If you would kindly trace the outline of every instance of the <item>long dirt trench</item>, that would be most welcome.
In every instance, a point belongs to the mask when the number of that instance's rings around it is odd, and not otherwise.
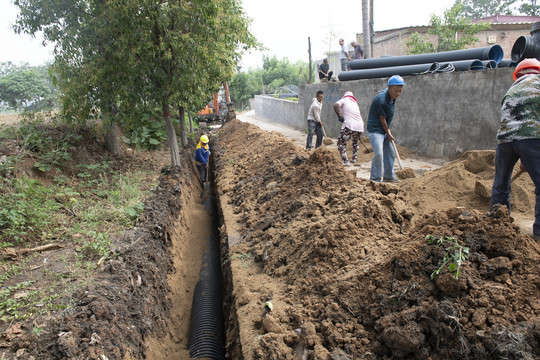
[[[475,359],[536,358],[540,357],[540,277],[538,271],[540,246],[521,230],[503,210],[488,214],[487,200],[475,194],[475,184],[492,176],[493,151],[472,152],[453,162],[418,178],[408,179],[397,185],[371,183],[343,170],[335,151],[323,148],[307,153],[279,134],[265,132],[252,125],[233,121],[212,134],[213,173],[217,175],[213,185],[218,205],[221,261],[224,283],[223,307],[225,311],[226,359],[444,359],[467,358]],[[162,324],[167,330],[153,335],[147,344],[147,359],[189,359],[188,343],[191,303],[200,268],[211,219],[201,203],[200,188],[192,186],[190,191],[182,191],[184,202],[178,225],[171,236],[174,268],[168,276],[171,311]],[[461,251],[467,247],[468,257],[463,260],[458,279],[440,265],[445,248],[429,245],[424,238],[428,236],[456,239]],[[512,200],[519,215],[531,216],[535,198],[530,179],[522,178],[515,182]],[[267,302],[272,302],[272,312],[264,308]],[[432,277],[436,269],[441,269],[440,276]]]

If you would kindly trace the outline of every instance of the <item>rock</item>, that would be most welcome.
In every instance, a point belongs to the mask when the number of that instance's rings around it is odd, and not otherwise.
[[[425,336],[420,325],[415,322],[410,322],[403,326],[393,326],[385,329],[382,334],[382,338],[387,347],[391,349],[392,353],[395,357],[404,357],[409,354],[418,352],[425,340]]]
[[[266,315],[263,319],[262,323],[263,331],[266,333],[272,333],[283,334],[284,332],[282,328],[278,322],[274,317],[270,315]]]

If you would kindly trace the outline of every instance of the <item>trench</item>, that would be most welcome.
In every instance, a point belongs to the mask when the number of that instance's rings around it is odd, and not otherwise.
[[[199,277],[194,291],[189,334],[189,357],[196,359],[213,359],[218,360],[225,359],[225,337],[223,307],[223,298],[219,238],[219,226],[217,206],[214,192],[210,186],[206,183],[201,194],[203,204],[211,220],[210,233],[206,240]]]

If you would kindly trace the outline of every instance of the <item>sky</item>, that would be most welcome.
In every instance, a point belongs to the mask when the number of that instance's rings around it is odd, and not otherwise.
[[[308,36],[311,40],[312,60],[322,59],[325,52],[339,50],[338,38],[343,38],[347,44],[354,40],[356,33],[363,33],[361,6],[362,0],[339,1],[335,3],[331,0],[241,0],[246,15],[252,20],[250,30],[266,49],[264,54],[282,59],[286,57],[293,62],[300,60],[308,62]],[[378,31],[411,26],[427,25],[432,14],[442,16],[444,11],[452,6],[456,0],[374,0],[374,30]],[[16,35],[11,28],[16,20],[18,10],[11,0],[0,0],[0,37],[2,46],[0,52],[0,62],[11,61],[17,63],[26,62],[32,65],[38,65],[52,60],[52,46],[42,47],[42,38],[32,38],[27,35]],[[252,52],[244,55],[241,64],[244,70],[262,66],[262,52]]]

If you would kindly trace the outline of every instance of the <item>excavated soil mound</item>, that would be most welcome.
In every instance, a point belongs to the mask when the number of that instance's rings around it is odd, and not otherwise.
[[[378,184],[356,178],[336,161],[335,151],[323,147],[311,152],[304,151],[276,133],[266,133],[251,125],[232,121],[221,130],[213,148],[217,177],[217,191],[224,209],[227,231],[235,231],[234,242],[229,239],[229,254],[225,264],[230,267],[234,289],[228,303],[236,317],[229,325],[232,334],[240,335],[239,344],[228,347],[232,358],[283,359],[458,359],[531,359],[540,357],[540,279],[538,271],[540,248],[530,237],[522,234],[504,208],[487,214],[484,199],[475,199],[475,181],[493,171],[485,152],[472,153],[428,175],[394,184]],[[441,266],[445,258],[457,251],[468,253],[455,280],[448,266]],[[453,237],[458,241],[457,246],[427,244],[427,235],[437,238]],[[262,310],[267,299],[273,302],[273,310],[267,314]],[[464,208],[454,205],[465,194]]]

